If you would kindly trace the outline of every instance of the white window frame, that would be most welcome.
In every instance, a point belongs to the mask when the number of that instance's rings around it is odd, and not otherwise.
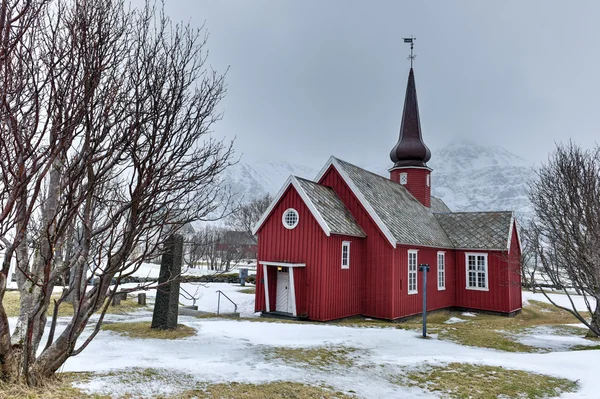
[[[467,290],[485,291],[489,291],[489,276],[488,253],[474,252],[466,252],[465,255],[465,268],[466,272],[465,279],[466,279],[465,284]],[[475,286],[470,286],[469,275],[470,272],[469,267],[469,257],[475,257],[475,265],[476,269],[473,271],[471,271],[475,273]],[[477,263],[478,257],[483,257],[484,261],[484,270],[482,271],[477,270]],[[480,273],[484,275],[485,287],[479,287],[479,277]]]
[[[408,177],[408,173],[406,172],[401,172],[399,176],[399,183],[402,185],[406,185],[407,183]]]
[[[446,274],[445,263],[445,251],[438,251],[437,254],[437,283],[438,291],[441,290],[445,290],[446,288],[446,283],[445,285],[446,280],[445,278]]]
[[[427,174],[426,177],[426,184],[428,188],[430,185],[430,174]]]
[[[408,278],[408,294],[410,295],[418,293],[418,250],[408,250],[407,260]],[[411,270],[411,257],[414,253],[414,270]],[[414,273],[414,289],[411,289],[411,277]]]
[[[293,229],[298,225],[299,221],[299,213],[293,208],[288,208],[283,212],[282,217],[282,223],[286,229]],[[296,220],[295,224],[291,225],[291,226],[287,224],[286,220],[286,216],[290,213],[294,213],[296,216]]]
[[[341,268],[344,269],[349,269],[350,267],[350,241],[344,241],[342,242],[341,263]],[[345,260],[344,256],[344,251],[346,248],[346,253],[347,255]],[[347,260],[346,261],[346,262],[343,261]]]

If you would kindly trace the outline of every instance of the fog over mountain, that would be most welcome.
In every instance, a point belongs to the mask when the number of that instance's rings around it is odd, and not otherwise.
[[[453,211],[477,211],[514,210],[520,215],[530,213],[530,204],[527,198],[527,184],[535,175],[533,166],[523,159],[499,146],[482,145],[471,141],[463,140],[433,151],[431,160],[428,164],[432,169],[432,194],[443,199]],[[317,168],[304,165],[293,164],[282,160],[271,161],[241,162],[228,170],[225,181],[239,198],[243,197],[244,201],[266,194],[276,195],[290,174],[314,180],[322,165]],[[358,165],[366,169],[387,177],[390,163],[383,163],[375,165]],[[328,160],[324,159],[323,164]]]

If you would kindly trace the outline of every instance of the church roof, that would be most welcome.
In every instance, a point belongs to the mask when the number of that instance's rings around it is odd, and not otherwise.
[[[403,244],[444,248],[454,248],[453,244],[438,222],[431,210],[423,205],[417,200],[401,185],[388,179],[341,160],[334,158],[354,185],[360,192],[364,198],[395,239],[396,243]]]
[[[446,213],[436,214],[435,216],[456,248],[465,249],[473,249],[506,250],[509,245],[513,222],[513,213],[509,211],[503,212],[468,212]]]
[[[452,212],[448,206],[439,198],[432,196],[430,198],[430,208],[433,213],[448,213]]]
[[[365,233],[333,189],[305,179],[294,177],[298,182],[318,212],[330,228],[331,233],[336,234],[365,237]]]

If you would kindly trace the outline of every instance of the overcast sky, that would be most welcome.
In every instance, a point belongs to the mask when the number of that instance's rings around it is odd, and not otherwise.
[[[176,21],[184,20],[199,28],[204,22],[210,35],[208,44],[210,65],[223,73],[229,67],[227,77],[228,93],[221,105],[225,117],[215,128],[215,136],[235,138],[237,151],[247,162],[259,159],[282,159],[319,168],[331,154],[359,164],[375,164],[389,161],[389,152],[397,141],[409,65],[407,58],[409,49],[401,37],[415,35],[415,73],[424,141],[434,150],[461,138],[470,138],[485,144],[498,144],[533,162],[544,161],[556,142],[570,139],[590,148],[599,139],[600,94],[600,1],[344,1],[340,0],[260,1],[165,0],[168,14]]]

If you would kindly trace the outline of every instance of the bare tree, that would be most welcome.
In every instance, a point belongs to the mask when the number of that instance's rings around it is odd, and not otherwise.
[[[227,218],[228,226],[233,230],[238,231],[251,232],[254,226],[259,220],[271,203],[273,199],[269,194],[263,196],[250,201],[242,205]]]
[[[3,2],[0,12],[2,39],[18,37],[18,41],[2,46],[2,81],[8,83],[2,93],[1,135],[0,237],[5,248],[0,285],[0,378],[9,381],[22,381],[36,385],[59,369],[69,357],[81,353],[98,333],[105,311],[121,280],[135,272],[144,260],[161,255],[166,237],[191,221],[209,218],[228,206],[228,197],[219,184],[222,173],[230,164],[232,145],[210,138],[211,127],[220,117],[215,108],[225,92],[223,76],[206,68],[206,35],[185,25],[173,25],[162,11],[149,4],[139,11],[128,11],[123,0],[108,0],[63,2],[58,0],[47,8],[44,2],[23,2],[34,6],[23,8]],[[2,302],[9,265],[15,259],[17,266],[17,282],[20,294],[20,313],[12,336]],[[62,333],[56,331],[59,306],[71,306],[73,314]],[[69,284],[59,297],[51,296],[55,286],[69,274]],[[96,312],[101,313],[84,342],[78,339]],[[48,326],[46,315],[52,301],[55,309]],[[30,23],[8,24],[17,17]],[[47,343],[42,346],[41,339],[48,327]],[[98,283],[92,287],[88,284],[93,278]]]
[[[537,179],[530,187],[529,197],[534,207],[536,217],[533,226],[539,240],[536,247],[543,270],[554,286],[561,290],[569,300],[570,306],[560,306],[548,296],[543,288],[541,290],[554,305],[569,312],[589,328],[589,335],[600,336],[600,244],[600,176],[600,147],[590,150],[585,150],[570,142],[568,145],[559,145],[546,164],[539,169]],[[579,311],[574,302],[570,288],[574,288],[583,298],[587,311]]]

